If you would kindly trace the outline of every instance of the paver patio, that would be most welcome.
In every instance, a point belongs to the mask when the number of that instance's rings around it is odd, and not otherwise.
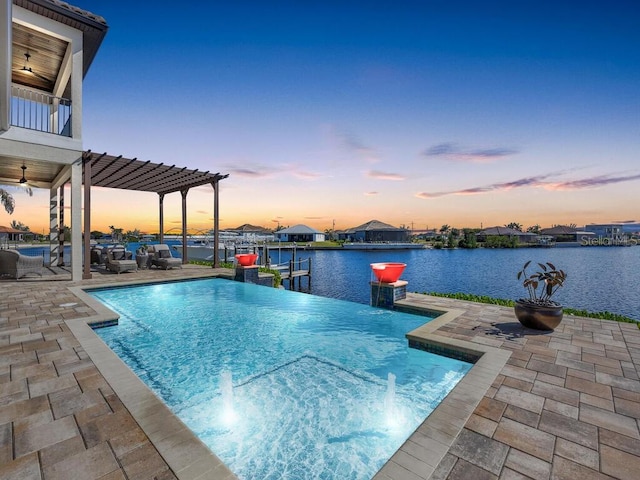
[[[640,331],[635,325],[567,316],[555,332],[545,333],[521,328],[508,308],[410,294],[407,303],[430,309],[461,310],[461,314],[432,332],[440,338],[500,349],[511,354],[486,392],[481,392],[451,444],[442,439],[442,460],[430,466],[424,461],[434,450],[413,441],[404,445],[400,464],[394,458],[384,466],[375,479],[498,479],[574,479],[609,478],[634,479],[640,476],[640,383],[638,373],[640,358]],[[235,478],[226,471],[191,473],[168,464],[138,423],[64,321],[94,317],[97,312],[69,290],[71,280],[0,281],[0,479],[112,479]],[[222,271],[189,265],[183,269],[94,276],[81,285],[163,280],[214,275]],[[432,427],[431,438],[444,438],[448,426]],[[461,409],[454,399],[443,402],[444,408]]]

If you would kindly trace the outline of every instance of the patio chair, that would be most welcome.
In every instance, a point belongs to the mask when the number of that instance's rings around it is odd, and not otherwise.
[[[18,250],[10,249],[3,250],[0,250],[0,275],[7,275],[17,279],[21,278],[28,274],[33,273],[42,276],[42,271],[44,264],[43,258],[41,256],[33,257],[21,254]]]
[[[103,246],[92,246],[90,252],[90,263],[93,264],[97,264],[99,265],[104,263],[104,258],[106,250]]]
[[[137,262],[131,258],[131,252],[127,252],[123,247],[115,247],[107,250],[105,264],[108,270],[119,274],[123,272],[132,271],[137,271]]]
[[[152,255],[151,260],[151,265],[160,268],[165,269],[177,267],[182,268],[182,259],[172,256],[169,246],[165,244],[157,244],[149,247],[149,254]]]

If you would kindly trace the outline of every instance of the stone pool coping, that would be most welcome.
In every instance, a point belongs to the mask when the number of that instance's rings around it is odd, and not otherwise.
[[[411,472],[423,478],[428,478],[448,451],[463,427],[509,358],[510,353],[493,347],[435,335],[436,330],[459,316],[464,310],[454,309],[437,311],[412,301],[413,295],[409,294],[407,300],[400,303],[408,309],[421,310],[442,315],[407,334],[408,340],[417,344],[418,348],[474,362],[473,367],[388,461],[374,478],[386,478],[401,479],[406,478],[406,472]],[[214,454],[201,441],[129,368],[126,364],[101,341],[91,327],[112,323],[120,316],[85,291],[113,287],[112,284],[86,286],[70,287],[72,292],[95,311],[97,315],[84,319],[67,320],[67,324],[83,348],[161,455],[179,479],[210,478],[214,480],[236,478],[232,471]],[[149,283],[147,279],[120,283],[119,286],[132,286]]]
[[[555,332],[538,332],[520,327],[509,308],[409,293],[409,306],[449,312],[409,335],[422,340],[428,349],[448,348],[450,344],[469,353],[486,352],[478,363],[478,382],[464,383],[457,402],[453,392],[376,475],[376,480],[463,479],[575,479],[635,479],[640,468],[640,377],[640,332],[636,325],[566,315]],[[217,466],[214,455],[197,447],[203,454],[202,464],[181,468],[180,458],[169,466],[75,337],[76,325],[85,330],[87,320],[108,321],[108,312],[98,312],[67,288],[109,286],[220,276],[228,271],[185,265],[183,270],[129,272],[122,275],[103,275],[76,285],[69,281],[3,281],[3,294],[0,298],[0,478],[68,479],[72,471],[76,478],[105,480],[154,478],[161,480],[180,478],[212,478]],[[491,383],[495,367],[488,360],[492,348],[509,358]],[[193,440],[176,435],[178,453]],[[123,373],[123,384],[141,382],[130,373]],[[158,429],[164,432],[164,422],[149,412]],[[173,434],[160,433],[159,444]],[[173,427],[183,434],[179,420]]]
[[[67,320],[66,324],[95,365],[171,469],[179,479],[232,479],[237,478],[212,451],[174,414],[96,334],[92,328],[111,323],[120,317],[85,291],[90,289],[109,288],[112,284],[87,287],[70,287],[71,291],[86,304],[95,310],[97,315],[84,319]],[[118,284],[122,286],[132,286],[149,283],[148,280]]]

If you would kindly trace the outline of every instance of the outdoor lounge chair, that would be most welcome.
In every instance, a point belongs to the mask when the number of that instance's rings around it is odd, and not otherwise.
[[[171,251],[168,245],[164,244],[157,244],[149,247],[149,254],[152,255],[151,260],[151,265],[156,267],[165,269],[177,267],[182,268],[182,259],[175,257],[171,256]]]
[[[33,273],[42,276],[42,271],[44,263],[42,256],[34,257],[21,254],[18,250],[10,249],[3,250],[0,250],[0,275],[8,275],[16,279],[21,278],[30,273]]]
[[[137,271],[137,262],[131,258],[130,253],[126,251],[123,247],[119,248],[115,247],[107,251],[105,264],[108,270],[115,272],[119,274],[123,272],[132,271]]]

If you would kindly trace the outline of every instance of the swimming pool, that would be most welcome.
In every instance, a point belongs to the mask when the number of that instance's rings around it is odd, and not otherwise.
[[[470,368],[470,364],[408,348],[405,333],[426,322],[429,318],[372,308],[364,305],[220,279],[210,279],[89,291],[94,296],[121,315],[119,326],[96,331],[145,383],[242,479],[290,478],[295,479],[370,479]]]

